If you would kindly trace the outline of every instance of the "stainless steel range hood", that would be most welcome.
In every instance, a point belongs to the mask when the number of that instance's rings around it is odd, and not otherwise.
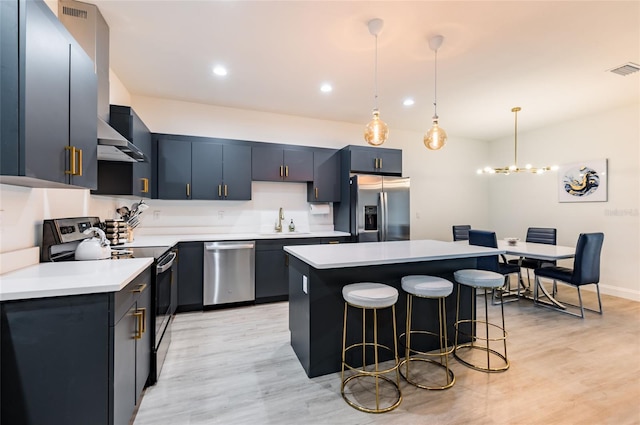
[[[126,162],[143,162],[147,160],[143,152],[104,121],[98,116],[98,147],[97,156],[98,160],[102,160]]]
[[[98,145],[97,160],[128,162],[141,162],[147,160],[143,152],[108,124],[109,116],[109,28],[96,5],[70,0],[58,0],[58,16],[60,20],[94,62],[98,83],[98,117],[97,140]]]

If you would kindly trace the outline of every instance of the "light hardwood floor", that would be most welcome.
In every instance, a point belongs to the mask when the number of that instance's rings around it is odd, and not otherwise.
[[[525,300],[504,304],[508,334],[508,353],[512,366],[504,373],[488,374],[471,370],[453,359],[450,364],[456,376],[456,385],[445,391],[424,391],[402,382],[403,402],[396,410],[383,414],[366,414],[349,407],[341,398],[339,373],[308,379],[289,343],[287,303],[281,303],[177,315],[173,327],[173,339],[159,382],[145,391],[134,425],[242,424],[585,424],[640,424],[640,303],[603,295],[604,316],[589,312],[584,320],[534,306]],[[595,296],[587,292],[587,301],[593,305]]]

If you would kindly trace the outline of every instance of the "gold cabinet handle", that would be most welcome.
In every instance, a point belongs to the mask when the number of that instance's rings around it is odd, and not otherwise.
[[[141,192],[144,193],[148,193],[149,191],[149,179],[147,178],[141,178],[142,185],[142,189]]]
[[[374,158],[374,169],[377,169],[378,167],[378,158]]]
[[[283,166],[280,166],[279,169],[279,173],[280,177],[283,177]]]
[[[315,199],[318,199],[319,195],[319,191],[318,187],[315,187]]]
[[[329,241],[329,244],[338,244],[341,242],[337,241]]]
[[[78,168],[77,176],[82,176],[83,174],[83,150],[81,149],[77,149],[78,157],[78,164],[79,164]]]
[[[218,185],[218,197],[222,197],[222,185]]]
[[[146,327],[147,321],[147,313],[146,315],[147,309],[145,308],[141,308],[139,309],[142,313],[142,320],[141,318],[142,326],[142,333],[145,333],[147,329],[147,325]]]
[[[289,173],[288,172],[288,166],[285,166],[285,177],[288,177]]]
[[[65,146],[65,150],[70,151],[70,170],[65,170],[65,174],[71,175],[75,175],[76,173],[76,148],[73,146]]]
[[[383,159],[381,158],[379,158],[379,168],[382,169],[383,167]]]
[[[227,197],[228,195],[228,187],[225,183],[224,188],[224,197]]]
[[[142,311],[136,310],[133,314],[133,315],[136,319],[136,327],[134,337],[134,339],[141,339],[142,337],[143,329],[142,331],[144,320],[143,321],[144,312]]]
[[[132,290],[131,292],[136,293],[140,293],[144,291],[147,286],[147,283],[141,283],[143,284],[139,284],[137,288]]]
[[[189,197],[190,197],[190,185],[188,182],[186,185],[186,196]]]

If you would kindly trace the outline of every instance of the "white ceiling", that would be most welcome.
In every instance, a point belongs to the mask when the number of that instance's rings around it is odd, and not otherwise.
[[[522,106],[518,122],[521,131],[632,103],[640,98],[640,72],[623,77],[606,71],[631,61],[640,64],[640,1],[267,1],[87,0],[98,6],[110,27],[110,66],[131,94],[354,123],[367,124],[373,106],[375,38],[368,33],[367,22],[374,17],[384,19],[384,27],[378,38],[378,87],[381,118],[393,129],[424,131],[430,126],[434,94],[434,53],[428,46],[428,38],[439,33],[446,39],[438,52],[438,113],[441,125],[451,137],[491,140],[513,134],[513,106]],[[211,73],[214,64],[224,64],[230,72],[223,80]],[[318,91],[322,82],[330,82],[335,89],[328,95]],[[415,105],[409,109],[401,104],[406,95],[415,98]]]

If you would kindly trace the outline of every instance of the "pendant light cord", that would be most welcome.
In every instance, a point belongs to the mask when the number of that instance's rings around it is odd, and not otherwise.
[[[438,53],[437,48],[435,51],[434,72],[434,114],[433,119],[438,119],[437,112],[437,51]]]
[[[375,38],[375,44],[374,67],[374,106],[375,110],[378,110],[378,81],[377,77],[378,71],[378,36],[376,33]]]
[[[518,129],[517,122],[517,117],[519,108],[513,108],[513,112],[515,113],[515,117],[514,134],[515,132],[514,141],[514,164],[517,168],[518,167],[517,160],[517,135],[518,131],[516,130]]]

